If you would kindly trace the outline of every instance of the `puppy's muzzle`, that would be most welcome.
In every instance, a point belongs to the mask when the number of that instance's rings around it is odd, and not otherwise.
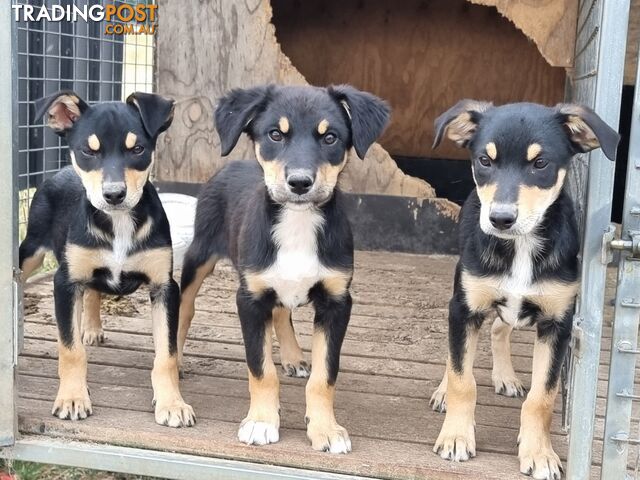
[[[297,195],[303,195],[309,192],[312,187],[314,183],[314,177],[309,172],[305,171],[296,170],[287,173],[286,181],[289,191]]]
[[[493,227],[502,231],[507,230],[515,224],[518,216],[518,212],[515,205],[507,204],[498,204],[492,206],[489,215],[489,219]]]
[[[110,182],[108,183],[104,183],[102,187],[102,193],[105,200],[109,205],[115,206],[119,205],[123,202],[126,197],[127,191],[126,184],[123,182]]]

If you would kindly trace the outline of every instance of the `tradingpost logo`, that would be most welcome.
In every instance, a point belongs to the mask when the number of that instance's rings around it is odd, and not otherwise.
[[[105,21],[104,33],[109,35],[136,34],[155,34],[157,29],[157,5],[140,3],[134,5],[118,3],[99,5],[86,5],[80,6],[71,4],[61,5],[42,6],[23,4],[11,4],[15,21],[36,22],[40,21],[55,22],[76,22],[80,20],[87,22],[100,22]]]

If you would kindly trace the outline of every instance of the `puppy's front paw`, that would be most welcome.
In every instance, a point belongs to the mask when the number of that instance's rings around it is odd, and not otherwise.
[[[465,461],[476,455],[476,448],[474,426],[473,418],[466,419],[452,418],[448,413],[436,442],[432,450],[441,456],[441,458],[458,462]]]
[[[534,438],[535,436],[529,436],[521,434],[519,437],[519,450],[518,455],[520,462],[520,471],[524,474],[529,475],[538,480],[561,480],[562,467],[560,459],[553,449],[548,438]]]
[[[335,422],[323,421],[316,421],[307,419],[307,436],[311,443],[314,450],[322,451],[337,454],[346,454],[352,450],[351,443],[347,430]]]
[[[158,424],[175,428],[184,427],[190,427],[196,424],[196,418],[192,407],[180,399],[175,399],[177,400],[163,402],[154,400],[155,410],[155,420]]]
[[[307,378],[310,376],[311,368],[307,362],[303,360],[300,360],[296,362],[289,362],[287,363],[283,359],[282,368],[286,376],[298,378]]]
[[[242,422],[238,431],[238,440],[249,445],[265,445],[278,442],[279,440],[279,422],[272,423],[254,420],[247,417]]]
[[[432,395],[429,403],[432,409],[433,410],[440,413],[446,413],[446,388],[443,389],[441,384],[436,391]]]
[[[105,338],[103,329],[101,328],[89,328],[83,329],[82,334],[82,338],[83,344],[89,346],[94,345],[92,346],[97,346],[104,343]]]
[[[515,373],[511,375],[503,375],[495,372],[491,375],[495,390],[495,393],[501,395],[509,397],[524,397],[526,393],[526,390],[520,380],[516,377]]]
[[[85,419],[92,414],[92,405],[86,385],[80,385],[76,387],[63,387],[61,384],[51,413],[61,419],[80,420]]]

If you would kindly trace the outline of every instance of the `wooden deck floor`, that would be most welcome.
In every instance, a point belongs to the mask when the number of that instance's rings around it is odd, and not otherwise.
[[[496,395],[491,384],[491,362],[488,329],[484,329],[477,355],[475,373],[478,386],[477,431],[478,456],[467,463],[455,464],[443,461],[431,451],[444,416],[429,410],[428,399],[443,375],[446,350],[446,318],[455,261],[455,257],[358,252],[353,286],[354,308],[341,359],[341,370],[337,386],[337,420],[349,430],[353,444],[352,454],[337,456],[312,451],[304,435],[304,379],[292,379],[281,375],[281,441],[265,447],[248,447],[236,441],[236,431],[248,408],[248,390],[241,333],[235,310],[235,274],[229,265],[222,265],[204,284],[186,348],[186,368],[181,392],[194,407],[199,420],[194,428],[173,430],[153,423],[150,371],[153,360],[150,313],[146,290],[128,297],[102,302],[107,343],[99,347],[89,347],[89,379],[95,415],[82,422],[60,421],[49,414],[57,389],[56,333],[50,277],[28,284],[25,299],[25,342],[19,365],[19,429],[24,433],[188,453],[384,478],[440,478],[519,479],[516,441],[521,400]],[[513,333],[513,364],[527,386],[530,380],[533,331],[523,330]],[[311,341],[311,309],[305,307],[294,313],[294,321],[303,349],[308,353]],[[564,460],[568,442],[561,428],[560,400],[552,425],[554,446]],[[599,397],[606,395],[606,365],[609,355],[605,352],[599,378]],[[600,398],[596,433],[602,438],[604,409]],[[594,458],[599,460],[603,442],[594,441]]]

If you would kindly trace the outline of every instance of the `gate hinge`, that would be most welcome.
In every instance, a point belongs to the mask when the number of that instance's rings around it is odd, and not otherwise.
[[[636,260],[640,260],[640,231],[628,231],[628,239],[617,239],[615,236],[615,227],[610,224],[603,235],[601,258],[602,263],[607,264],[612,261],[613,250],[617,250],[630,252],[630,258]]]

